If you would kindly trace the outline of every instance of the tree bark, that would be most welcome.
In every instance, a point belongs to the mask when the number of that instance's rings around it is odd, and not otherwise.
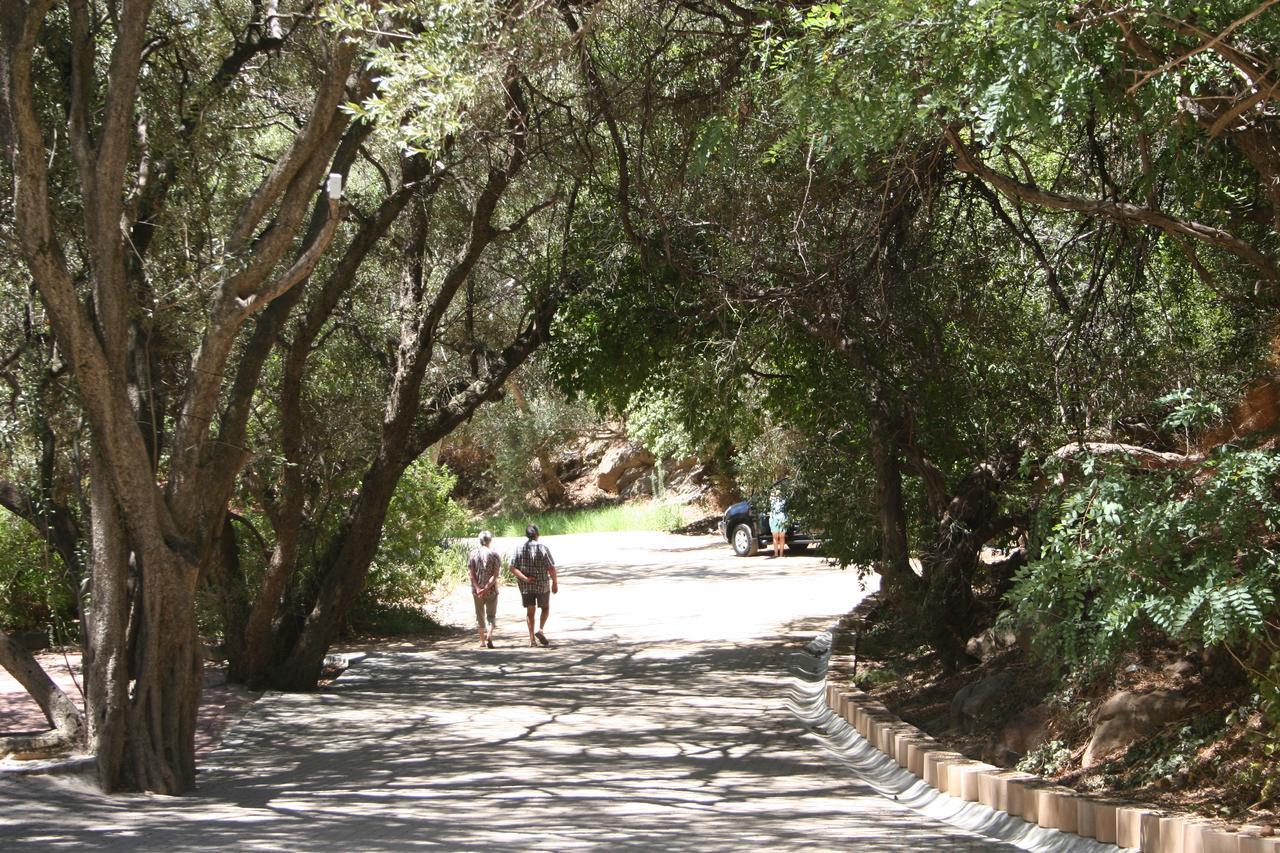
[[[91,547],[88,619],[85,629],[87,639],[83,664],[85,677],[90,746],[96,757],[99,782],[106,791],[114,790],[122,777],[126,741],[129,669],[128,655],[129,593],[128,548],[117,505],[108,478],[100,473],[101,459],[95,459],[90,485]]]
[[[886,595],[890,602],[902,603],[910,600],[919,587],[919,579],[911,568],[907,532],[906,514],[903,503],[902,474],[897,433],[886,412],[874,411],[870,414],[868,451],[875,471],[875,492],[881,540],[881,563]]]
[[[70,746],[80,746],[85,733],[84,718],[75,702],[55,684],[32,654],[7,634],[0,632],[0,663],[31,696],[38,704],[59,740]]]
[[[954,672],[975,661],[966,652],[967,640],[975,630],[976,618],[973,584],[976,576],[980,551],[986,542],[1002,528],[995,523],[1003,477],[1011,467],[1003,461],[994,465],[986,464],[978,466],[960,482],[939,523],[935,540],[921,558],[925,582],[924,611],[928,616],[922,621],[931,645],[938,654],[945,672]]]
[[[87,305],[60,243],[68,224],[55,223],[42,113],[38,111],[33,60],[51,0],[32,3],[6,3],[0,17],[6,142],[14,177],[15,231],[35,286],[76,383],[94,439],[92,498],[92,611],[86,665],[90,726],[102,784],[107,791],[130,787],[176,794],[194,785],[194,721],[201,678],[194,619],[194,595],[200,567],[207,565],[220,535],[237,465],[209,448],[219,445],[210,424],[224,393],[223,374],[244,322],[307,277],[325,250],[337,226],[337,203],[327,201],[325,222],[282,271],[275,268],[295,243],[302,219],[348,120],[340,108],[358,45],[340,39],[334,44],[305,127],[247,200],[226,242],[230,260],[211,287],[215,294],[181,397],[183,402],[161,482],[155,454],[165,445],[150,434],[150,418],[139,420],[137,375],[130,377],[131,313],[140,307],[130,285],[144,280],[138,245],[128,244],[127,178],[137,166],[134,139],[141,67],[148,44],[152,0],[122,0],[110,23],[109,74],[97,76],[89,6],[82,0],[68,3],[73,42],[69,88],[69,142],[79,181],[82,234],[93,304]]]

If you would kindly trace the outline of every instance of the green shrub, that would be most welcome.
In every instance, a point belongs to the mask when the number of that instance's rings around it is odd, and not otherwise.
[[[1280,592],[1280,565],[1277,561],[1280,503],[1275,496],[1280,457],[1272,452],[1226,448],[1195,471],[1149,471],[1087,457],[1081,464],[1078,478],[1045,503],[1040,516],[1040,529],[1047,529],[1038,558],[1022,569],[1010,594],[1013,616],[1036,631],[1036,645],[1045,656],[1069,663],[1106,661],[1133,645],[1143,630],[1154,630],[1175,641],[1249,644],[1261,639]]]
[[[28,523],[4,512],[0,517],[0,627],[7,631],[39,631],[49,633],[52,640],[65,640],[76,633],[76,610],[74,594],[78,581],[67,576],[67,571],[61,560],[43,541]]]
[[[421,460],[409,468],[399,485],[390,505],[377,555],[370,567],[363,592],[349,616],[348,626],[358,631],[381,633],[411,633],[429,627],[430,621],[419,623],[412,614],[422,615],[422,607],[433,587],[462,575],[466,554],[448,544],[448,539],[462,534],[466,521],[466,513],[449,498],[456,478],[444,468]]]
[[[1015,766],[1016,770],[1043,776],[1054,776],[1061,772],[1070,764],[1072,755],[1071,749],[1061,740],[1051,740],[1030,750]]]
[[[1188,723],[1131,746],[1124,755],[1124,766],[1129,769],[1124,777],[1124,784],[1131,786],[1149,785],[1166,776],[1190,772],[1196,766],[1198,750],[1215,741],[1221,734],[1224,718],[1222,713],[1199,716]]]

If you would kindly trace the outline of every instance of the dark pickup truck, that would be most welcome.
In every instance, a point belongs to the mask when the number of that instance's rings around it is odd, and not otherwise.
[[[730,505],[719,524],[719,531],[738,556],[747,557],[757,554],[760,549],[768,547],[773,541],[765,500],[758,505],[749,499]],[[786,531],[786,543],[789,551],[802,551],[820,540],[792,523]]]

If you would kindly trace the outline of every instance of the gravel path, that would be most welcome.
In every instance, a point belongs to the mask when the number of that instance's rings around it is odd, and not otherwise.
[[[203,765],[195,796],[104,798],[70,776],[0,780],[0,849],[480,850],[502,845],[541,850],[620,848],[706,851],[740,849],[1009,850],[1013,848],[926,819],[861,785],[829,755],[787,707],[793,661],[806,640],[856,603],[861,594],[855,577],[808,557],[738,559],[713,538],[630,533],[546,538],[562,570],[562,591],[553,601],[549,648],[528,648],[516,591],[504,588],[499,610],[499,649],[474,649],[474,635],[442,642],[427,651],[373,653],[359,660],[331,687],[311,695],[266,694]],[[465,591],[441,608],[466,623],[473,619]]]

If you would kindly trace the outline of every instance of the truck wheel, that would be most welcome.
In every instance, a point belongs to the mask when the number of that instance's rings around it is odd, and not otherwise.
[[[754,532],[748,524],[739,524],[734,529],[732,535],[732,544],[735,554],[741,557],[755,556],[758,552],[757,540]]]

